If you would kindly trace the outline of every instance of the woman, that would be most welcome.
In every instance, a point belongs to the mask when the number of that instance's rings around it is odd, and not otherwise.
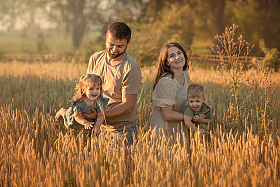
[[[164,134],[168,136],[174,136],[178,132],[184,131],[186,138],[188,135],[188,128],[183,123],[183,115],[184,109],[187,103],[186,99],[187,97],[187,90],[189,82],[189,74],[187,70],[189,69],[188,60],[187,54],[180,44],[176,43],[168,43],[164,44],[160,52],[157,62],[157,72],[153,88],[153,109],[149,121],[149,127],[153,129],[156,128],[161,133],[163,128]]]

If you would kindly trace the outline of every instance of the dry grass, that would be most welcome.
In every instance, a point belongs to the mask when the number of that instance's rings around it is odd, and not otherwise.
[[[192,82],[200,83],[205,86],[208,104],[212,106],[215,114],[215,122],[205,129],[211,132],[210,135],[200,137],[196,134],[191,136],[189,149],[185,142],[181,146],[179,137],[167,140],[156,133],[148,130],[146,125],[152,106],[151,75],[154,71],[147,68],[142,72],[143,78],[138,101],[139,109],[139,121],[141,128],[139,132],[138,142],[129,148],[123,145],[123,142],[109,141],[102,135],[98,138],[88,139],[82,134],[74,135],[65,131],[62,124],[56,125],[53,119],[56,110],[65,105],[71,99],[75,80],[86,71],[87,65],[58,63],[42,64],[29,64],[17,62],[9,63],[2,62],[0,73],[0,101],[0,139],[1,143],[0,158],[0,186],[158,186],[280,186],[279,161],[280,157],[279,120],[279,83],[280,73],[272,73],[270,79],[274,84],[274,91],[270,94],[269,115],[269,136],[263,134],[262,97],[248,96],[252,89],[261,91],[262,86],[259,80],[263,75],[255,70],[244,72],[244,79],[249,77],[256,82],[243,84],[242,93],[248,98],[246,102],[247,110],[243,118],[245,126],[242,130],[235,128],[235,121],[231,119],[232,113],[228,92],[216,70],[205,70],[192,67],[190,73]]]

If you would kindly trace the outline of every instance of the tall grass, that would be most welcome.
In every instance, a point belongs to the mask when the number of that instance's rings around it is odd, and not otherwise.
[[[143,77],[138,100],[139,122],[140,126],[138,140],[130,147],[126,147],[122,141],[108,140],[102,134],[97,138],[88,138],[82,133],[76,135],[65,130],[62,123],[58,125],[54,122],[53,116],[60,107],[66,107],[67,102],[72,98],[74,82],[78,77],[86,71],[86,65],[76,64],[67,64],[62,62],[43,64],[22,63],[18,62],[9,63],[1,62],[0,77],[0,102],[0,186],[280,186],[279,162],[280,156],[279,142],[279,105],[275,101],[279,101],[279,73],[271,72],[269,79],[273,82],[274,90],[269,96],[272,100],[269,104],[270,111],[267,117],[270,123],[268,134],[264,139],[262,108],[264,100],[257,93],[265,93],[262,84],[259,80],[262,75],[259,71],[251,69],[243,73],[241,79],[250,77],[250,82],[242,87],[241,92],[248,95],[247,104],[248,115],[244,117],[245,130],[232,129],[235,125],[231,119],[232,111],[229,100],[231,95],[223,85],[223,80],[219,79],[218,71],[214,69],[206,70],[191,66],[190,73],[191,82],[201,83],[206,89],[207,102],[213,109],[215,117],[214,123],[207,127],[211,135],[198,136],[198,134],[191,134],[190,145],[186,146],[186,139],[181,145],[180,136],[168,140],[147,128],[148,117],[152,108],[152,76],[154,72],[154,68],[147,68],[142,70]],[[256,94],[250,92],[256,90]]]

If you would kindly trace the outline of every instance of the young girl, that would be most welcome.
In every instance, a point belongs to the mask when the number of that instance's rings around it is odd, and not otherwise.
[[[96,75],[92,74],[84,74],[79,80],[75,82],[76,84],[75,91],[76,91],[74,95],[73,100],[69,101],[68,105],[68,109],[61,108],[57,113],[55,117],[55,121],[58,122],[63,118],[64,120],[64,124],[68,130],[70,128],[76,130],[80,130],[84,128],[89,131],[89,137],[91,134],[91,130],[95,130],[96,133],[100,133],[100,126],[105,118],[102,112],[106,109],[109,98],[103,98],[102,81],[100,77]],[[90,114],[96,111],[98,114],[97,122],[95,119],[89,119],[87,120],[83,117],[87,117]]]

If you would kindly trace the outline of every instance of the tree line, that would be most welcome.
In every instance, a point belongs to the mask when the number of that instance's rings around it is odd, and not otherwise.
[[[275,48],[280,50],[280,26],[279,22],[280,12],[280,0],[177,0],[103,0],[1,0],[0,17],[1,23],[12,30],[17,20],[25,23],[26,27],[34,22],[37,14],[43,15],[52,23],[64,28],[71,35],[74,48],[78,49],[84,41],[83,40],[84,35],[89,32],[92,25],[98,25],[102,33],[105,33],[108,25],[114,21],[122,21],[130,25],[133,31],[133,37],[135,41],[130,50],[141,63],[148,63],[152,60],[156,59],[159,49],[163,43],[170,41],[175,41],[179,42],[189,51],[192,44],[195,38],[202,40],[212,40],[216,34],[221,34],[225,28],[235,24],[239,26],[236,34],[242,34],[246,41],[257,44],[252,53],[257,56],[261,56],[265,54],[262,48],[269,49]],[[104,45],[104,34],[96,42],[96,44]]]

